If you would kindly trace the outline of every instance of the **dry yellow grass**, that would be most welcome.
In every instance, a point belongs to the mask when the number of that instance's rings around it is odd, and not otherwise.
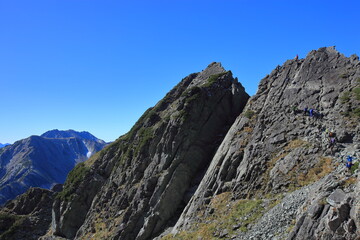
[[[214,197],[210,203],[210,207],[214,209],[213,213],[207,216],[203,215],[202,222],[195,225],[188,231],[183,231],[174,236],[175,235],[170,234],[163,237],[162,240],[185,240],[202,239],[204,240],[221,239],[216,233],[224,229],[227,229],[230,235],[235,231],[231,227],[236,224],[241,224],[239,231],[248,231],[247,226],[254,222],[262,216],[265,210],[262,206],[262,200],[256,199],[248,199],[232,200],[231,198],[232,194],[229,192],[225,192]]]
[[[355,177],[351,177],[347,179],[344,181],[344,186],[347,187],[356,183],[357,183],[357,178]]]
[[[286,151],[288,151],[302,146],[308,143],[308,142],[305,141],[300,139],[297,139],[293,140],[287,144],[287,146],[285,148]]]
[[[332,162],[332,158],[328,157],[320,157],[320,159],[318,163],[305,174],[303,173],[298,175],[297,180],[296,178],[297,182],[300,186],[304,186],[314,182],[325,176],[330,173],[334,170],[334,166]]]
[[[243,132],[252,133],[253,132],[253,128],[251,127],[244,127],[244,128]]]

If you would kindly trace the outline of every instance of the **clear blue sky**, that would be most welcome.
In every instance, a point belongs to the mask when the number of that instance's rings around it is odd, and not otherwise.
[[[158,101],[184,77],[191,73],[200,71],[213,61],[221,62],[226,69],[231,70],[251,95],[255,94],[259,81],[276,67],[297,54],[303,58],[310,50],[333,45],[348,57],[354,53],[360,55],[360,0],[331,1],[247,0],[163,0],[124,1],[118,0],[0,0],[0,98],[1,102],[0,129],[0,143],[12,142],[33,135],[38,135],[52,129],[87,131],[106,141],[112,141],[129,130],[142,113]]]

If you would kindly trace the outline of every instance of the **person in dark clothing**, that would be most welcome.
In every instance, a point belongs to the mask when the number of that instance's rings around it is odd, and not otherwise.
[[[304,115],[306,116],[308,113],[308,107],[305,107],[304,110]]]
[[[310,108],[312,109],[309,109],[309,116],[312,117],[314,116],[314,109]]]

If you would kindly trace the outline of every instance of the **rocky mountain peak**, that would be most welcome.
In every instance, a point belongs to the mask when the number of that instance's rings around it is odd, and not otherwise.
[[[102,234],[95,226],[98,221],[109,223],[109,234],[116,239],[135,239],[140,240],[151,239],[161,232],[168,224],[176,219],[196,189],[217,148],[236,117],[244,107],[249,97],[245,92],[243,87],[233,78],[231,72],[226,72],[220,63],[212,63],[204,71],[187,76],[152,108],[148,109],[129,132],[110,145],[103,151],[83,165],[79,165],[70,173],[63,190],[54,204],[54,234],[70,238],[92,238],[93,231]],[[104,207],[110,210],[104,215],[99,213]]]
[[[41,135],[41,137],[48,138],[62,139],[63,138],[79,138],[87,140],[100,142],[105,143],[104,141],[97,138],[90,133],[86,131],[78,132],[79,131],[69,130],[61,130],[56,129],[48,131]]]
[[[192,81],[190,85],[189,84],[189,88],[196,86],[200,86],[201,85],[206,84],[211,76],[216,76],[220,74],[225,73],[226,71],[223,67],[220,62],[213,62],[207,66],[207,68],[200,72]]]

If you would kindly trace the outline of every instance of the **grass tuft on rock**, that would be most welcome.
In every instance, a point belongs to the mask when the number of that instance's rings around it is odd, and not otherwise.
[[[251,119],[254,115],[255,117],[255,112],[251,110],[247,110],[244,114],[245,117],[249,119]]]
[[[221,73],[212,75],[208,78],[206,83],[203,85],[201,86],[204,87],[209,87],[213,85],[215,83],[216,83],[219,78],[227,74],[229,72],[225,72]]]
[[[59,198],[64,201],[64,200],[67,201],[71,200],[73,194],[76,190],[77,189],[79,184],[85,179],[86,175],[90,170],[90,168],[86,166],[84,162],[77,164],[73,170],[71,170],[67,177],[62,191],[58,193],[56,197]]]

